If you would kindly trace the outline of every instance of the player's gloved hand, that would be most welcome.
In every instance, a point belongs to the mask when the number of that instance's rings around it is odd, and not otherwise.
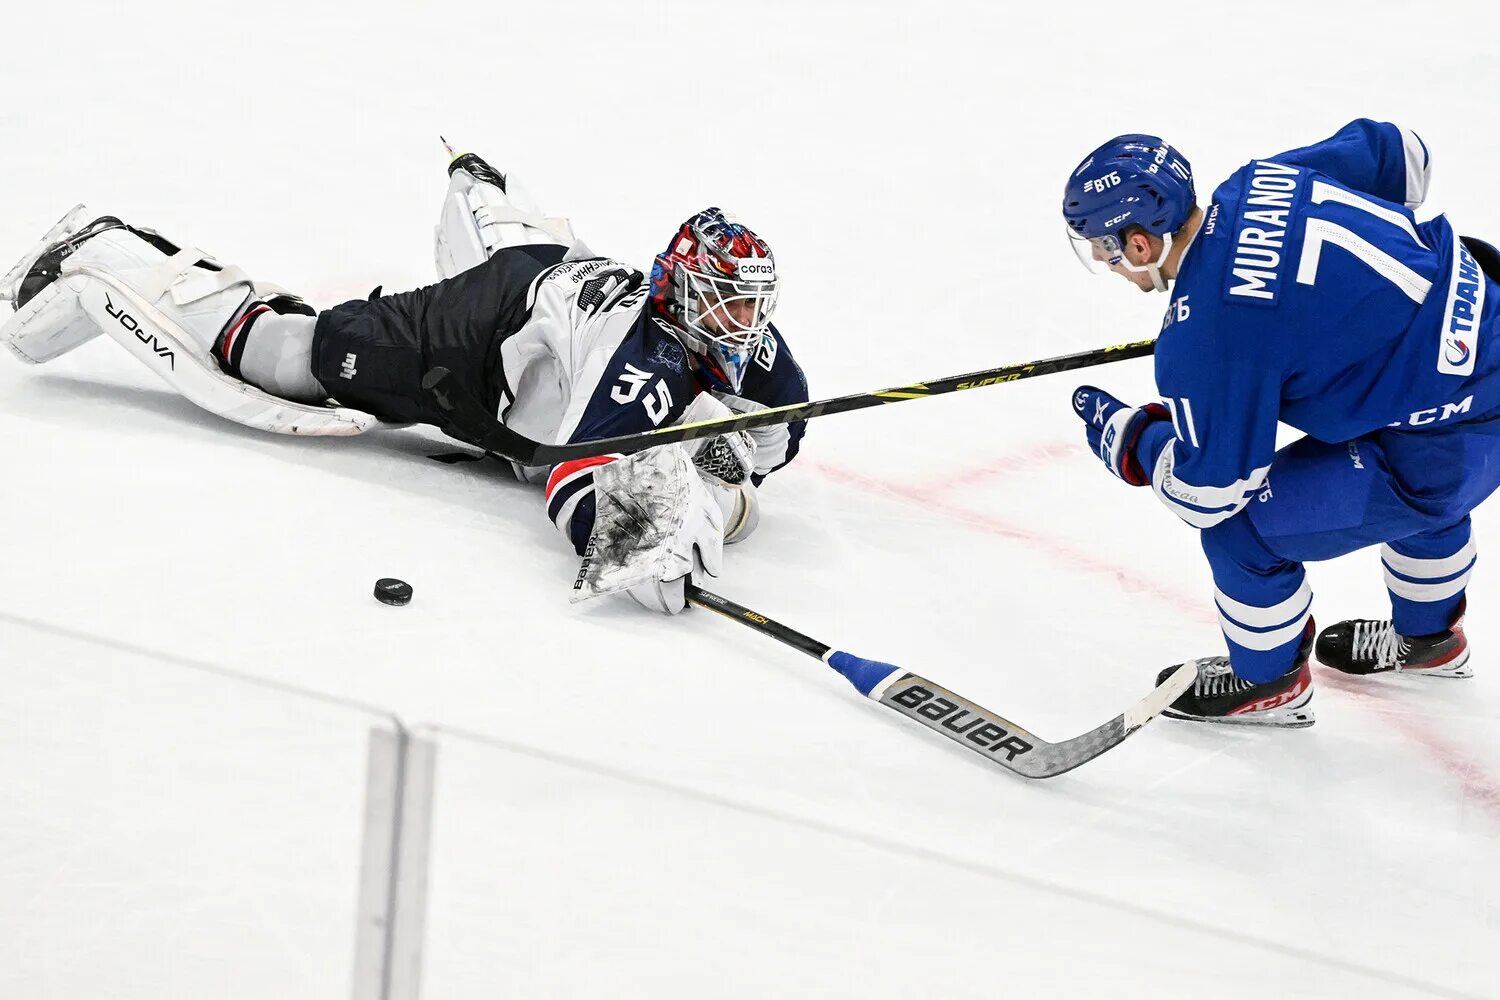
[[[1113,474],[1133,486],[1148,485],[1151,474],[1143,466],[1135,450],[1142,434],[1152,422],[1170,421],[1170,414],[1161,403],[1151,403],[1141,407],[1131,407],[1104,391],[1092,386],[1081,386],[1073,393],[1073,406],[1079,417],[1085,421],[1088,444]]]
[[[759,521],[758,497],[751,479],[757,448],[749,432],[730,432],[717,436],[684,442],[680,446],[696,467],[707,491],[717,502],[723,515],[723,541],[727,544],[744,539],[753,532]],[[732,415],[732,411],[717,397],[705,392],[697,395],[684,412],[678,423],[685,424]]]
[[[597,467],[594,473],[596,508],[593,531],[574,585],[573,602],[623,590],[646,609],[674,615],[686,607],[685,585],[692,574],[719,575],[724,541],[724,514],[683,447],[671,446],[647,450]]]
[[[658,578],[632,587],[627,591],[632,599],[649,610],[674,615],[687,608],[685,585],[691,580],[701,580],[704,575],[717,577],[722,569],[723,523],[719,505],[710,496],[704,483],[698,481],[677,530],[662,543],[655,554],[653,572]]]
[[[755,467],[757,446],[751,432],[735,432],[683,442],[681,446],[701,473],[737,485],[747,480]],[[678,423],[685,424],[731,416],[734,412],[712,394],[704,392],[698,394],[684,411]]]
[[[743,433],[748,433],[755,443],[755,457],[754,474],[765,476],[783,463],[790,443],[788,424],[777,424],[770,426],[755,428]],[[743,414],[768,409],[764,404],[738,396],[717,392],[713,395],[732,411]]]
[[[717,576],[717,561],[715,570],[711,571],[698,559],[690,573],[672,580],[644,584],[631,588],[627,592],[634,601],[649,610],[670,615],[678,614],[687,607],[685,584],[689,582],[701,582],[704,575]]]

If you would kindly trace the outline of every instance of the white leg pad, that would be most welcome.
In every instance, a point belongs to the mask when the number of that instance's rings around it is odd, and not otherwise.
[[[569,247],[578,242],[567,219],[546,217],[514,179],[507,179],[507,190],[503,191],[492,183],[477,180],[461,168],[453,172],[435,232],[435,262],[440,278],[452,277],[484,262],[499,249],[532,244],[553,244]]]
[[[78,310],[76,292],[59,279],[37,293],[23,308],[12,315],[0,329],[0,342],[19,359],[29,364],[45,363],[82,345],[100,334],[100,328]]]
[[[97,327],[80,316],[59,316],[52,320],[34,321],[49,308],[49,299],[55,299],[58,292],[55,286],[43,290],[8,320],[0,330],[0,342],[22,361],[31,364],[45,363],[82,345],[100,334]],[[42,236],[0,280],[0,301],[15,302],[22,282],[40,255],[53,244],[77,232],[97,217],[84,205],[79,203]]]
[[[375,424],[374,416],[350,409],[305,405],[279,399],[223,373],[213,361],[210,352],[219,332],[250,297],[268,293],[233,266],[212,270],[194,265],[210,256],[190,247],[169,256],[129,230],[115,229],[93,236],[62,262],[60,277],[40,292],[0,328],[0,341],[19,357],[33,363],[49,360],[101,333],[108,335],[185,397],[206,410],[248,426],[272,432],[311,435],[353,435]]]
[[[361,433],[376,423],[374,416],[349,408],[312,406],[281,400],[220,371],[200,345],[164,313],[115,276],[85,266],[63,280],[77,288],[78,302],[85,314],[104,332],[189,400],[204,409],[241,424],[269,432],[300,435],[349,436]]]

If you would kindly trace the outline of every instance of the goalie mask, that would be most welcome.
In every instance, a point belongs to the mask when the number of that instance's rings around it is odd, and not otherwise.
[[[675,334],[699,361],[700,371],[713,388],[738,394],[748,365],[766,336],[778,296],[778,282],[774,260],[768,245],[751,230],[727,216],[718,208],[708,208],[686,221],[653,265],[651,303],[656,316],[671,326]]]

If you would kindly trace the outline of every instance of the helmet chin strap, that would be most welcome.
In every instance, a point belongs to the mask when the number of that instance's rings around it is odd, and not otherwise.
[[[1159,292],[1166,292],[1169,286],[1160,269],[1165,262],[1170,253],[1172,245],[1172,233],[1164,233],[1161,237],[1163,241],[1163,249],[1156,259],[1143,265],[1135,265],[1129,262],[1128,258],[1121,257],[1121,266],[1134,273],[1147,273],[1151,279],[1155,290]]]

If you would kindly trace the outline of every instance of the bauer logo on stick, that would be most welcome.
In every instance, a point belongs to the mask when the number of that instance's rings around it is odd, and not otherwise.
[[[977,712],[966,709],[919,684],[911,683],[888,697],[892,704],[910,710],[904,713],[923,722],[931,728],[947,730],[994,753],[1005,751],[1008,761],[1033,750],[1032,744],[1016,736],[1008,735],[1008,731]]]

